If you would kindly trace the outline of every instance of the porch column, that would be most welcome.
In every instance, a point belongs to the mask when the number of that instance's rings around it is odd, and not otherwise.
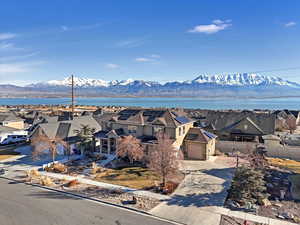
[[[111,148],[110,142],[110,138],[108,138],[108,154],[110,154]]]
[[[100,138],[99,140],[99,144],[100,154],[102,154],[102,139]]]

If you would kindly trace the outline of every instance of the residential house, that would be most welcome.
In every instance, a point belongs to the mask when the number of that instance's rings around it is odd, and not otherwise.
[[[11,112],[7,112],[3,113],[0,113],[0,125],[2,126],[9,127],[17,129],[24,129],[24,120],[17,116],[16,115],[15,113]]]
[[[118,113],[103,114],[95,118],[101,126],[102,130],[95,134],[96,144],[99,153],[111,154],[115,153],[117,146],[117,140],[121,137],[128,135],[132,135],[139,139],[144,147],[146,154],[158,143],[156,137],[159,132],[163,132],[173,141],[173,145],[176,149],[184,151],[186,150],[192,149],[194,158],[201,159],[207,159],[208,156],[203,157],[210,151],[214,155],[214,144],[208,140],[205,140],[210,142],[203,145],[205,141],[199,138],[192,140],[186,138],[187,134],[192,131],[194,121],[188,118],[183,112],[173,111],[166,109],[146,109],[136,108],[130,109],[130,108],[121,111]],[[212,150],[207,151],[207,147]],[[192,154],[184,154],[188,156]],[[193,145],[193,148],[189,147]]]
[[[299,111],[295,110],[290,110],[284,109],[286,110],[277,110],[272,113],[275,115],[276,115],[276,130],[280,131],[287,128],[286,120],[289,119],[291,123],[293,123],[296,125],[300,125],[300,115]]]
[[[30,137],[32,139],[36,137],[41,134],[45,135],[51,139],[53,139],[58,138],[63,140],[68,143],[70,152],[78,152],[78,154],[81,149],[78,146],[78,145],[80,141],[77,136],[76,130],[80,130],[82,127],[82,125],[87,125],[91,128],[92,128],[97,132],[101,130],[101,127],[99,123],[91,116],[84,116],[80,117],[77,117],[72,120],[56,121],[52,122],[40,123],[36,126]],[[83,153],[82,151],[81,154]]]
[[[219,137],[220,140],[241,141],[262,141],[262,136],[269,134],[274,134],[275,130],[275,126],[276,116],[268,112],[241,111],[207,111],[205,115],[201,115],[204,117],[197,123],[200,124],[200,127],[206,129],[206,130],[215,134]]]

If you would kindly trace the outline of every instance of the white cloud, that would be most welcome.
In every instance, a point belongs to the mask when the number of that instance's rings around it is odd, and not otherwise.
[[[161,56],[157,54],[151,54],[150,57],[155,58],[160,58]]]
[[[44,61],[32,61],[32,62],[14,63],[12,63],[0,64],[0,74],[15,73],[22,73],[31,71],[35,69],[35,67],[45,63]]]
[[[216,33],[222,30],[224,30],[229,27],[232,26],[231,21],[232,20],[225,20],[225,21],[217,19],[212,21],[212,24],[202,25],[198,25],[196,26],[192,29],[187,32],[194,33],[202,33],[211,34]]]
[[[121,67],[117,64],[109,63],[105,65],[107,68],[111,69],[115,69]]]
[[[0,49],[7,49],[14,48],[14,44],[10,43],[0,43]]]
[[[296,25],[297,23],[293,21],[291,21],[283,25],[286,27],[291,27]]]
[[[214,24],[225,24],[223,23],[227,24],[225,23],[231,23],[232,20],[228,19],[229,20],[223,20],[225,21],[218,19],[214,20],[211,22]]]
[[[0,64],[0,74],[3,73],[14,73],[27,72],[27,68],[21,65],[17,64]]]
[[[0,51],[15,51],[24,50],[24,48],[16,47],[14,43],[12,43],[0,42]]]
[[[154,60],[149,58],[143,57],[139,57],[134,59],[136,60],[134,61],[141,62],[149,62]]]
[[[116,43],[116,47],[125,48],[131,48],[138,47],[142,45],[146,42],[146,39],[144,38],[140,38],[142,39],[133,39],[123,40]]]
[[[1,62],[6,61],[12,61],[16,60],[29,58],[35,56],[39,54],[38,52],[33,52],[33,53],[22,55],[16,55],[6,56],[0,57],[0,62],[3,61]]]
[[[15,35],[17,34],[10,33],[0,33],[0,41],[11,39],[17,36]]]
[[[73,26],[69,27],[71,26],[62,25],[61,28],[60,26],[61,30],[66,31],[83,30],[93,29],[98,27],[102,25],[101,23],[97,23],[95,24],[89,24],[85,25]]]

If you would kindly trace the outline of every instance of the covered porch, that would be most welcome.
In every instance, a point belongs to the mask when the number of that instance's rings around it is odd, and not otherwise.
[[[119,129],[115,130],[105,131],[100,131],[95,134],[94,136],[95,142],[95,153],[104,154],[113,155],[116,153],[117,147],[117,143],[118,139],[124,135],[124,133],[123,129]]]

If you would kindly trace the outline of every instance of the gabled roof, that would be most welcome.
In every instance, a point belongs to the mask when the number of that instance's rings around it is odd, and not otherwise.
[[[58,122],[59,120],[59,116],[50,116],[42,113],[38,113],[38,115],[37,113],[34,119],[33,124],[33,125],[43,123],[49,123]]]
[[[264,134],[264,131],[257,125],[248,117],[246,117],[222,129],[222,131],[233,131],[237,130],[235,129],[240,123],[245,121],[251,124],[259,133]]]
[[[0,133],[9,132],[19,131],[19,129],[11,128],[13,127],[1,126],[0,124]]]
[[[114,113],[105,113],[101,115],[94,115],[93,118],[101,125],[102,122],[106,122],[114,120],[112,119],[118,114]]]
[[[59,123],[56,133],[56,137],[62,139],[64,139],[68,137],[69,131],[71,127],[71,124],[70,123],[66,123],[63,122]]]
[[[275,131],[275,127],[276,115],[272,113],[258,113],[251,111],[240,112],[230,111],[215,111],[211,110],[206,112],[206,118],[204,121],[208,124],[212,123],[211,124],[215,127],[217,131],[220,131],[229,126],[237,122],[238,122],[247,117],[254,123],[262,130],[264,134],[273,134]]]
[[[116,122],[124,124],[141,125],[157,125],[169,127],[177,127],[184,124],[192,122],[194,122],[186,116],[182,111],[182,113],[170,111],[169,109],[134,109],[136,108],[130,109],[131,108],[120,111],[117,115],[118,116],[111,118]]]
[[[7,112],[5,113],[0,113],[0,122],[4,122],[15,121],[23,121],[23,119],[20,119],[22,118],[16,116],[13,112]]]
[[[212,139],[218,138],[217,137],[217,136],[200,128],[196,127],[193,127],[189,129],[184,139],[184,140],[195,141],[201,142],[203,143],[207,143]]]
[[[34,132],[37,131],[41,130],[44,134],[50,138],[60,137],[60,138],[64,139],[68,139],[73,138],[77,136],[76,131],[81,129],[82,125],[87,125],[91,128],[94,128],[96,132],[102,129],[98,122],[91,116],[83,116],[81,117],[77,117],[72,120],[54,122],[50,123],[42,123],[38,125]]]
[[[105,130],[107,131],[101,130],[94,134],[95,137],[98,138],[107,138],[112,135],[118,137],[125,135],[125,133],[123,129],[121,128],[117,129],[109,130]]]

